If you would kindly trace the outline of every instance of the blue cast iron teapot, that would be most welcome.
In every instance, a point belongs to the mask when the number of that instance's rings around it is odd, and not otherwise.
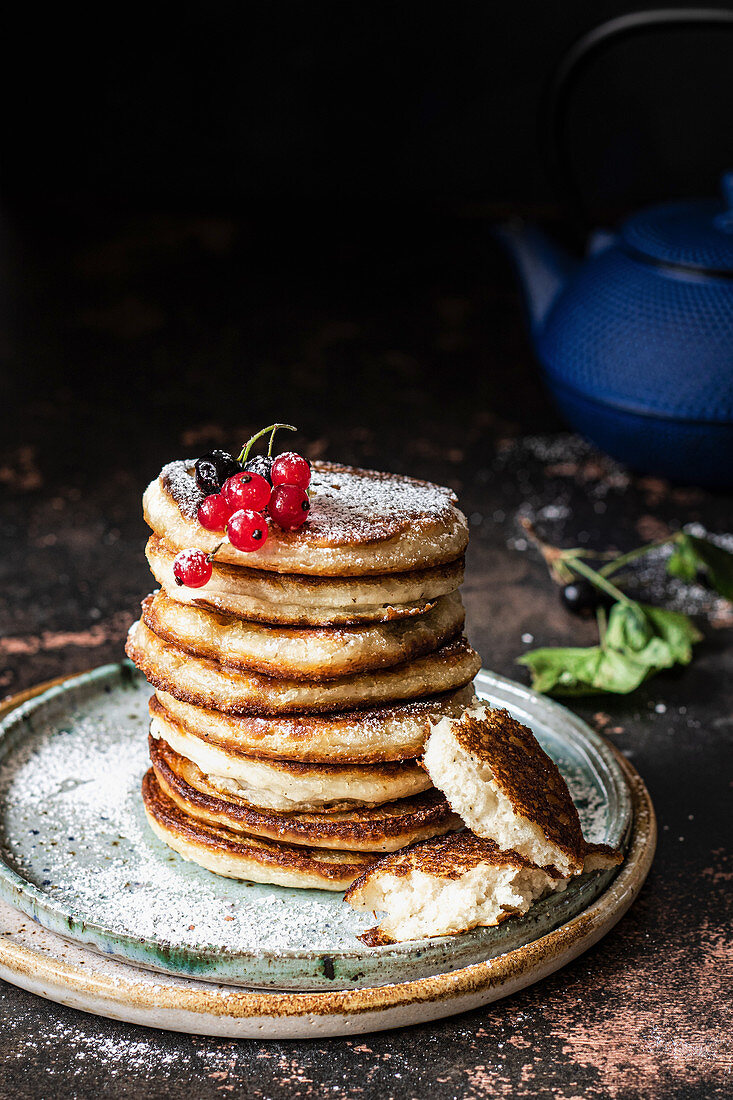
[[[535,227],[509,224],[498,232],[515,262],[525,293],[534,345],[552,395],[571,425],[605,451],[639,471],[661,474],[673,480],[710,486],[733,486],[733,175],[723,176],[721,199],[670,202],[635,213],[615,233],[601,232],[591,236],[587,257],[581,262],[568,256]]]

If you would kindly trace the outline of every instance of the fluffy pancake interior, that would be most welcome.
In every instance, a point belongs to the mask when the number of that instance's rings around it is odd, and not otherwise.
[[[345,898],[354,908],[386,913],[376,930],[384,940],[397,941],[460,933],[478,926],[493,926],[510,917],[526,913],[533,901],[553,890],[564,890],[567,881],[525,860],[515,852],[503,852],[493,841],[484,840],[467,831],[423,843],[386,857],[367,871],[348,891]]]
[[[532,733],[504,711],[494,711],[481,704],[467,711],[459,720],[443,719],[433,727],[427,742],[424,763],[435,785],[444,792],[453,809],[477,835],[496,841],[501,849],[512,849],[539,866],[555,866],[563,876],[582,873],[585,847],[577,813],[564,780],[555,765],[540,747]]]

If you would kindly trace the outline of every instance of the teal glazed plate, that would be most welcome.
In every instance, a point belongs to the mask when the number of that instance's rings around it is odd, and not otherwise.
[[[357,914],[344,904],[340,893],[267,886],[222,878],[184,860],[155,837],[146,823],[139,786],[147,766],[148,684],[128,662],[104,666],[54,686],[14,708],[0,724],[0,897],[38,922],[45,929],[127,963],[183,978],[248,988],[299,991],[364,989],[440,975],[497,957],[534,942],[578,916],[606,891],[617,871],[581,876],[563,893],[537,903],[524,918],[452,937],[438,937],[380,948],[367,948],[355,937],[375,922],[372,914]],[[612,747],[569,711],[517,684],[482,669],[474,682],[479,697],[506,709],[531,728],[566,778],[588,840],[625,847],[632,827],[632,801],[628,777]]]

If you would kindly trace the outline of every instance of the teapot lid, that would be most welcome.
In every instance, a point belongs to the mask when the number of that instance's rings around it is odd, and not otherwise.
[[[621,228],[621,236],[626,245],[646,258],[665,264],[684,267],[707,273],[733,273],[733,171],[723,176],[722,182],[723,200],[709,199],[666,203],[640,212],[630,217]]]

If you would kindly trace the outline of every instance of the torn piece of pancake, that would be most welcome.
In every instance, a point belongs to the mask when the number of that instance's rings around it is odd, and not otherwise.
[[[513,916],[524,915],[534,901],[551,892],[564,890],[569,880],[551,869],[540,868],[514,851],[502,851],[494,841],[483,839],[467,831],[429,840],[389,855],[365,871],[345,894],[345,900],[355,909],[387,913],[377,927],[358,937],[369,946],[464,932],[479,926],[494,926]]]
[[[579,818],[566,784],[556,765],[543,750],[530,730],[506,712],[480,704],[468,709],[460,719],[445,718],[436,723],[429,736],[424,757],[424,764],[435,786],[443,792],[452,808],[477,836],[495,841],[501,850],[511,850],[540,867],[554,867],[563,877],[582,873],[586,850]]]

